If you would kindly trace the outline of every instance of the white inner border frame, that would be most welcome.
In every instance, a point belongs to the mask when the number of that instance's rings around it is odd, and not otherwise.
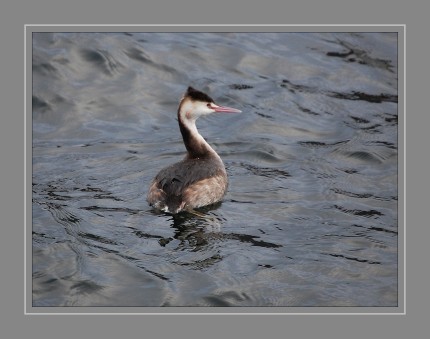
[[[406,315],[406,309],[406,25],[402,24],[386,25],[382,24],[368,25],[314,24],[294,25],[278,24],[246,25],[230,24],[226,25],[172,24],[142,25],[79,25],[25,24],[24,29],[24,315],[159,315],[332,315]],[[32,252],[26,250],[31,240],[32,217],[31,208],[31,190],[28,186],[32,179],[31,159],[32,153],[32,137],[26,138],[32,131],[31,123],[32,119],[31,100],[27,100],[31,89],[32,77],[27,74],[32,69],[27,67],[32,62],[31,33],[36,32],[62,32],[66,31],[75,32],[85,28],[85,32],[116,31],[123,31],[132,30],[138,32],[160,32],[163,27],[170,33],[174,27],[177,32],[188,31],[199,32],[198,27],[205,31],[218,32],[228,31],[247,32],[256,31],[260,32],[294,32],[296,27],[303,32],[330,32],[334,31],[363,32],[369,31],[378,32],[398,32],[398,115],[399,119],[398,132],[398,218],[398,307],[392,307],[219,307],[67,307],[32,307],[32,300],[31,266]],[[95,312],[88,312],[89,308]]]

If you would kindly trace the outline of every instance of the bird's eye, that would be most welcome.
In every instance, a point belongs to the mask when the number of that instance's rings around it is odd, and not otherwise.
[[[209,103],[207,103],[207,107],[210,108],[211,108],[211,104]]]

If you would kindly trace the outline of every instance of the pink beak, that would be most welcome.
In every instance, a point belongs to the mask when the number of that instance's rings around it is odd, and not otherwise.
[[[211,108],[215,110],[215,112],[233,113],[239,113],[243,111],[237,109],[224,106],[220,106],[213,104],[211,104]]]

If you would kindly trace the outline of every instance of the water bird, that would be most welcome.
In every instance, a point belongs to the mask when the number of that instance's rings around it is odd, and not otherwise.
[[[189,86],[179,103],[177,114],[180,131],[187,151],[185,158],[181,161],[173,164],[161,170],[151,182],[147,198],[149,205],[156,209],[167,213],[176,214],[183,211],[194,212],[194,209],[213,204],[222,200],[228,187],[228,179],[224,164],[221,158],[199,133],[196,126],[196,120],[201,116],[205,116],[215,112],[236,113],[242,112],[234,108],[217,105],[210,96]]]

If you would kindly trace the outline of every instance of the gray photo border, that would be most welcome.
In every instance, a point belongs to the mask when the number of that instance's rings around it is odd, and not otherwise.
[[[25,87],[24,91],[25,101],[25,110],[24,114],[25,134],[24,138],[25,146],[25,199],[24,203],[25,215],[24,240],[24,315],[52,315],[56,314],[71,315],[171,315],[185,314],[192,315],[279,315],[283,314],[300,315],[317,315],[321,314],[330,315],[383,315],[406,314],[406,221],[405,180],[406,166],[405,162],[406,134],[406,102],[405,98],[406,90],[406,25],[401,25],[24,25],[25,42],[24,51]],[[32,32],[91,32],[299,32],[396,32],[398,36],[398,116],[399,120],[398,135],[398,257],[398,307],[242,307],[32,307],[32,239],[31,235],[32,225],[31,191],[32,175],[31,169],[32,159],[32,110],[31,106],[32,82],[31,66],[32,62]]]

